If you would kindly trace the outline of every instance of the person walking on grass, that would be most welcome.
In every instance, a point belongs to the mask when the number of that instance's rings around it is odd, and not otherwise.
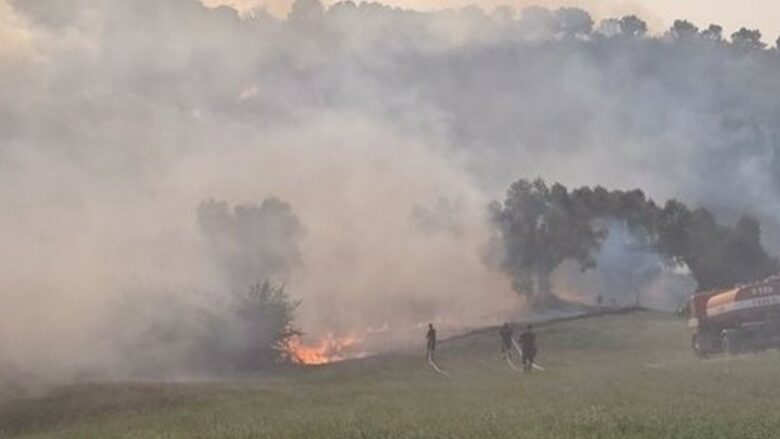
[[[529,372],[533,371],[534,360],[537,353],[536,336],[533,331],[533,327],[530,323],[525,330],[519,336],[522,353],[522,359],[524,371]]]
[[[432,323],[429,323],[427,332],[426,337],[427,342],[426,347],[426,351],[427,361],[431,362],[435,361],[434,355],[436,347],[436,337],[437,339],[436,331]]]
[[[508,323],[504,323],[499,331],[499,333],[501,340],[501,352],[502,356],[511,356],[512,342],[513,335],[514,331],[513,330]]]

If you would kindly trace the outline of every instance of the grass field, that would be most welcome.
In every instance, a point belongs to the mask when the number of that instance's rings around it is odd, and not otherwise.
[[[539,361],[548,371],[529,374],[515,372],[499,359],[497,330],[487,330],[441,342],[438,363],[452,374],[448,378],[435,374],[418,355],[389,355],[236,382],[169,384],[97,384],[60,388],[41,398],[1,403],[0,408],[0,438],[473,438],[780,438],[780,355],[775,352],[699,361],[689,352],[689,335],[682,319],[658,313],[638,312],[558,322],[539,327],[540,351]]]

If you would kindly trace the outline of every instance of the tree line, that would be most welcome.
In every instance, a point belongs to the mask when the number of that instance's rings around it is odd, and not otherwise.
[[[621,37],[626,38],[642,38],[648,36],[648,24],[637,15],[627,15],[622,17],[604,19],[597,25],[586,10],[574,7],[564,7],[553,10],[544,7],[534,6],[523,9],[518,18],[514,8],[507,6],[500,6],[488,14],[473,5],[459,10],[449,10],[432,14],[467,16],[475,21],[490,21],[494,24],[505,24],[516,25],[525,35],[533,38],[582,39]],[[303,27],[317,27],[329,21],[336,23],[361,17],[371,22],[379,16],[401,18],[410,22],[419,22],[422,13],[400,9],[374,2],[339,1],[327,8],[318,0],[296,0],[292,5],[288,20],[291,24]],[[767,48],[767,44],[763,42],[760,30],[743,27],[729,35],[727,40],[722,26],[713,24],[701,29],[693,23],[684,19],[677,19],[660,38],[684,41],[698,40],[721,43],[729,43],[737,48],[761,50]],[[780,36],[775,41],[775,47],[780,48]],[[268,15],[263,15],[263,19],[268,19]]]
[[[533,181],[522,179],[511,185],[503,202],[494,202],[489,206],[492,237],[491,248],[498,251],[497,266],[512,278],[514,289],[530,298],[535,306],[553,306],[557,300],[550,282],[551,273],[566,260],[576,261],[583,271],[596,268],[596,255],[609,232],[609,221],[621,221],[641,246],[662,256],[671,266],[686,266],[701,290],[727,286],[768,276],[778,271],[778,260],[765,250],[761,242],[761,229],[759,221],[749,215],[742,215],[735,224],[724,224],[718,221],[710,210],[702,207],[692,208],[673,198],[662,205],[657,204],[640,190],[608,190],[600,186],[569,189],[558,183],[548,186],[541,178]]]

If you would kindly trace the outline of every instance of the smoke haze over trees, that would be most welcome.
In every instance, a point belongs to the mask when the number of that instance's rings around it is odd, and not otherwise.
[[[278,281],[289,281],[293,269],[301,263],[299,241],[303,233],[302,226],[288,204],[276,198],[268,198],[260,205],[240,205],[231,210],[227,203],[210,200],[201,204],[197,212],[199,229],[215,259],[224,271],[228,284],[236,288],[241,288],[270,279]]]
[[[533,181],[519,180],[511,186],[503,203],[493,203],[490,208],[495,235],[490,250],[499,256],[488,255],[489,259],[512,277],[515,290],[529,296],[536,307],[554,306],[556,297],[550,284],[551,274],[566,260],[576,261],[583,271],[597,268],[597,254],[615,222],[633,235],[635,244],[661,256],[671,265],[680,265],[689,270],[701,290],[731,286],[737,283],[753,281],[778,272],[778,259],[769,256],[761,243],[760,222],[749,216],[742,216],[734,226],[726,226],[718,223],[711,212],[703,207],[693,210],[676,200],[670,200],[662,207],[646,197],[642,190],[622,191],[609,191],[601,187],[581,187],[571,191],[557,183],[549,187],[542,179]],[[636,278],[633,283],[640,285],[648,282]]]
[[[177,376],[218,375],[253,372],[291,361],[287,347],[293,338],[300,335],[293,321],[298,303],[291,300],[283,287],[269,281],[221,294],[219,300],[206,293],[192,292],[186,295],[138,294],[127,297],[117,305],[112,329],[120,336],[110,341],[121,355],[121,361],[114,366],[113,375],[148,378],[164,378]]]
[[[214,274],[222,288],[216,292],[191,290],[187,292],[146,291],[139,289],[118,300],[112,309],[116,319],[111,328],[119,335],[116,349],[122,354],[121,370],[132,376],[159,377],[173,376],[178,373],[201,374],[221,374],[254,371],[292,360],[287,349],[291,339],[301,334],[292,323],[299,303],[291,299],[282,283],[290,280],[291,272],[300,262],[299,240],[303,232],[299,221],[289,205],[278,198],[269,197],[259,205],[245,204],[231,208],[226,202],[211,200],[201,203],[197,210],[197,226],[204,240],[204,250],[208,259],[217,269]]]
[[[761,238],[771,254],[780,250],[780,161],[780,53],[770,44],[776,36],[682,20],[665,34],[650,34],[641,16],[616,17],[600,22],[578,8],[483,11],[477,7],[426,13],[367,3],[342,2],[325,8],[315,0],[297,1],[288,20],[260,12],[241,16],[226,6],[210,10],[194,0],[0,0],[0,300],[0,364],[45,376],[73,376],[82,370],[112,370],[122,361],[116,346],[125,334],[111,326],[116,300],[162,290],[190,303],[190,291],[221,292],[223,300],[264,276],[282,277],[299,305],[299,326],[308,333],[414,327],[422,321],[475,325],[516,312],[519,302],[506,277],[483,266],[480,252],[491,235],[484,208],[521,175],[536,175],[573,187],[641,188],[653,200],[677,199],[689,208],[681,213],[725,248],[758,239],[756,222],[738,220],[746,212],[761,223]],[[724,262],[701,260],[691,273],[715,283],[740,276],[723,272],[723,280],[707,273]],[[571,248],[586,265],[604,259],[591,238],[580,247]],[[241,210],[227,206],[252,205],[272,193],[285,201]],[[204,205],[199,222],[192,212],[207,198],[228,202]],[[240,234],[246,224],[257,225],[257,233]]]

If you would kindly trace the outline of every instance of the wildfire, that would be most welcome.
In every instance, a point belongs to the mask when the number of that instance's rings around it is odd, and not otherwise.
[[[304,344],[299,336],[289,342],[288,347],[288,353],[293,361],[300,364],[313,365],[318,365],[341,361],[352,358],[358,358],[366,354],[354,351],[356,346],[360,341],[360,338],[353,335],[342,337],[338,337],[332,334],[328,335],[315,344],[311,345]]]

